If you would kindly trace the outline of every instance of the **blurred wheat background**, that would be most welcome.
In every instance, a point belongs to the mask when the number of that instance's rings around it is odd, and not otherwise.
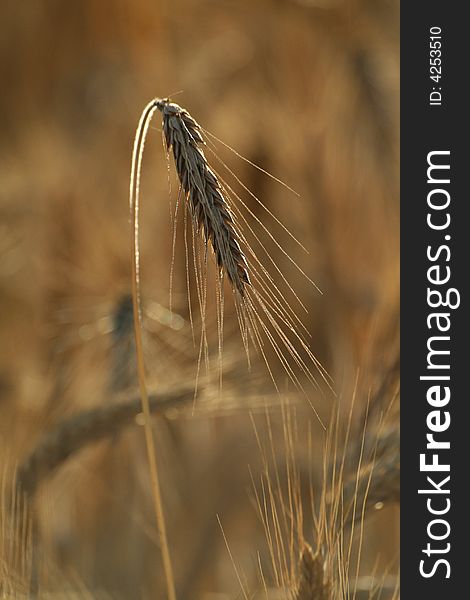
[[[234,313],[225,313],[224,385],[220,394],[217,374],[200,372],[200,397],[192,411],[198,347],[193,345],[187,299],[183,237],[178,238],[174,267],[173,315],[169,300],[172,231],[169,208],[178,193],[174,181],[170,188],[159,118],[154,119],[147,144],[142,183],[142,296],[147,364],[151,386],[167,404],[153,424],[162,475],[163,496],[178,599],[287,598],[318,600],[338,598],[397,598],[399,461],[398,434],[399,213],[398,194],[399,3],[394,0],[204,0],[6,1],[1,6],[0,63],[0,407],[0,596],[4,598],[165,598],[165,589],[152,502],[139,403],[123,419],[108,412],[138,398],[130,300],[129,171],[133,138],[140,111],[153,96],[172,96],[207,129],[246,157],[297,190],[299,198],[221,146],[219,155],[243,182],[289,228],[308,250],[306,254],[277,229],[277,239],[324,292],[319,294],[274,245],[268,249],[309,309],[304,321],[311,336],[311,348],[333,379],[332,389],[308,390],[309,400],[285,386],[285,395],[275,393],[262,367],[248,372]],[[108,411],[92,442],[81,438],[69,454],[64,449],[88,417],[96,422],[96,411]],[[208,336],[217,337],[216,316],[208,305]],[[63,453],[48,471],[58,444]],[[248,196],[244,198],[259,218],[257,204]],[[328,426],[325,433],[310,405]]]

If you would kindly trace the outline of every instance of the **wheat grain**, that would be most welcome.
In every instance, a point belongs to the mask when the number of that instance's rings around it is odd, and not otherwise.
[[[400,468],[399,435],[398,424],[395,425],[380,433],[376,440],[376,450],[373,455],[359,470],[357,474],[348,478],[343,487],[346,504],[352,504],[354,498],[357,505],[362,506],[366,515],[373,509],[382,507],[386,503],[399,502],[400,496]],[[363,518],[363,513],[348,511],[348,520]]]
[[[330,587],[325,580],[323,562],[319,553],[314,554],[310,546],[305,543],[301,554],[299,572],[299,579],[298,588],[295,596],[295,600],[328,600],[331,598],[330,593]]]
[[[178,176],[184,193],[188,201],[193,222],[203,233],[206,244],[210,242],[213,249],[218,267],[226,273],[232,285],[243,298],[245,294],[245,286],[250,284],[247,261],[240,247],[239,236],[236,231],[233,216],[228,206],[216,175],[209,166],[201,146],[204,142],[201,127],[187,111],[176,104],[159,98],[155,103],[163,118],[163,129],[167,150],[172,150]]]

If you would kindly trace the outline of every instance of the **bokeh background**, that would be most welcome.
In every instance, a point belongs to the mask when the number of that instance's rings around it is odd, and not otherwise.
[[[153,96],[172,96],[209,131],[296,190],[299,198],[221,146],[220,156],[255,195],[288,227],[309,251],[305,254],[278,228],[274,234],[323,292],[321,296],[285,259],[274,246],[269,249],[309,309],[304,321],[311,335],[311,348],[333,378],[333,390],[309,391],[310,399],[327,423],[335,406],[346,419],[353,399],[351,456],[359,443],[368,399],[374,400],[370,427],[396,394],[389,384],[398,361],[399,223],[398,119],[399,115],[399,3],[394,0],[160,0],[4,1],[1,8],[0,61],[0,464],[2,474],[0,590],[10,598],[38,585],[39,597],[164,598],[164,586],[149,486],[149,476],[140,419],[116,435],[83,448],[40,484],[30,504],[33,535],[22,532],[12,502],[13,472],[62,419],[135,396],[136,385],[131,325],[128,196],[131,149],[140,111]],[[233,315],[226,314],[226,382],[220,395],[207,375],[201,376],[202,401],[197,411],[177,410],[154,422],[178,598],[214,600],[244,597],[215,515],[219,517],[249,597],[291,598],[298,574],[293,556],[291,588],[275,576],[266,534],[258,514],[249,465],[256,483],[265,463],[256,434],[274,433],[273,463],[278,462],[282,489],[287,453],[307,479],[298,494],[304,504],[304,538],[315,548],[316,542],[310,506],[309,477],[321,491],[325,435],[308,402],[294,394],[296,443],[285,448],[286,415],[262,368],[248,374]],[[167,163],[156,116],[147,142],[142,189],[142,288],[145,317],[147,365],[152,386],[171,391],[194,386],[197,355],[192,343],[186,295],[184,250],[180,236],[174,264],[173,319],[169,312],[169,279],[172,248],[170,201],[177,193],[174,181],[169,192]],[[397,502],[387,502],[365,521],[359,574],[387,580],[382,597],[391,597],[398,556]],[[396,409],[387,427],[395,446],[386,449],[398,461]],[[209,317],[209,332],[216,334],[214,317]],[[252,199],[245,199],[261,217]]]

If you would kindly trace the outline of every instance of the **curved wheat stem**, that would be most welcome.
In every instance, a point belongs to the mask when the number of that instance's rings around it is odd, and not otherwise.
[[[160,541],[167,591],[168,600],[176,600],[176,594],[162,502],[156,455],[151,422],[150,406],[146,382],[142,337],[141,297],[140,292],[139,228],[139,195],[140,177],[145,139],[152,115],[156,108],[155,104],[152,100],[143,111],[136,133],[133,149],[129,200],[131,216],[132,238],[132,293],[136,354],[139,384],[141,400],[144,417],[144,426],[151,481],[152,493],[157,526]]]

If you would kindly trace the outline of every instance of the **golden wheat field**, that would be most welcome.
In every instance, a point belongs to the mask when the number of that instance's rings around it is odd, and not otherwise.
[[[159,0],[5,1],[1,6],[0,61],[0,536],[0,597],[45,599],[294,600],[387,600],[399,598],[399,4],[394,0]],[[152,108],[140,170],[138,144],[131,181],[131,160],[139,118],[146,105]],[[140,207],[138,238],[133,237],[136,198]]]

